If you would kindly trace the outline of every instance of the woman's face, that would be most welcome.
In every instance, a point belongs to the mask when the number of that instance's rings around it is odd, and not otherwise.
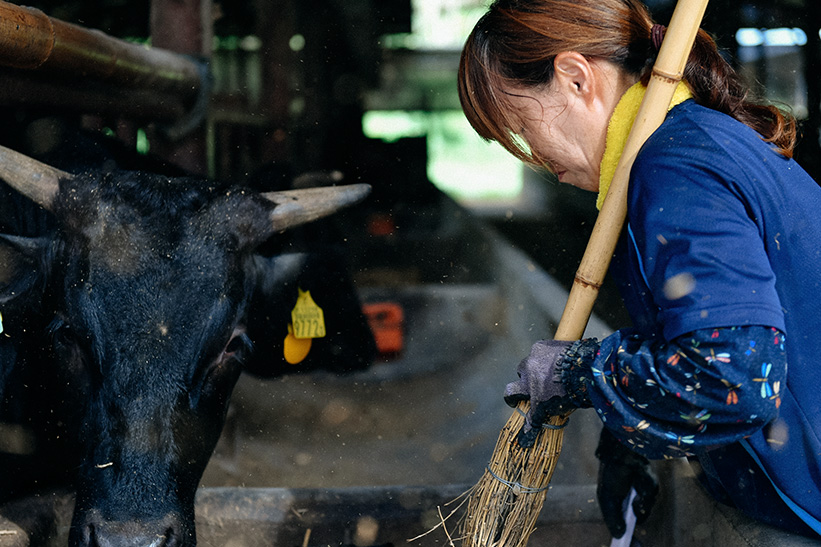
[[[605,62],[602,67],[594,61],[572,58],[571,63],[588,63],[577,70],[571,65],[571,71],[560,71],[558,65],[555,77],[550,85],[541,88],[515,89],[507,90],[510,102],[520,123],[517,133],[529,146],[536,157],[541,158],[561,182],[592,191],[598,191],[600,166],[605,147],[607,127],[614,108],[626,87],[615,67]]]

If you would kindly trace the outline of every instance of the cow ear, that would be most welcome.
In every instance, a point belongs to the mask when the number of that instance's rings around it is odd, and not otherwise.
[[[41,281],[45,278],[45,258],[50,241],[46,238],[31,238],[0,234],[0,304],[7,303],[29,293],[33,288],[41,285]]]
[[[244,361],[244,369],[254,375],[268,378],[288,374],[325,370],[336,373],[346,373],[362,369],[370,365],[376,355],[375,340],[362,310],[362,305],[346,267],[345,256],[337,250],[325,246],[320,252],[283,254],[272,258],[255,256],[256,291],[247,311],[247,332],[254,345],[254,350]],[[308,292],[315,308],[322,311],[322,325],[326,335],[311,339],[303,357],[296,361],[286,359],[286,340],[292,330],[293,311],[301,294]]]

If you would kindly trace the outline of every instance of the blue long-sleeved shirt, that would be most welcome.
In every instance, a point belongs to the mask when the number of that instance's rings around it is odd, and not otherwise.
[[[777,329],[763,326],[701,329],[667,343],[657,340],[647,340],[631,328],[619,331],[604,340],[590,368],[590,382],[595,386],[598,412],[603,422],[614,435],[636,451],[650,458],[677,457],[696,453],[737,441],[757,431],[777,417],[782,384],[786,381],[787,366],[784,334]]]
[[[611,267],[635,327],[603,339],[586,391],[608,430],[638,451],[656,457],[702,452],[727,442],[744,450],[788,506],[821,533],[821,415],[821,368],[817,363],[821,342],[817,327],[821,308],[821,188],[795,162],[780,155],[753,130],[730,117],[689,101],[676,106],[639,152],[630,174],[627,225]]]

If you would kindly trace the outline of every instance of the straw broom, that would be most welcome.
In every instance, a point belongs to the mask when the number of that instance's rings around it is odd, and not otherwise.
[[[578,270],[554,338],[558,340],[577,340],[582,337],[626,217],[628,180],[633,161],[644,142],[662,124],[684,69],[709,0],[678,0],[658,56],[646,92]],[[459,529],[465,547],[524,547],[533,531],[561,450],[564,426],[570,415],[550,417],[531,449],[520,448],[515,438],[523,423],[530,403],[523,402],[507,422],[499,436],[492,458],[479,482],[468,492],[467,507]]]

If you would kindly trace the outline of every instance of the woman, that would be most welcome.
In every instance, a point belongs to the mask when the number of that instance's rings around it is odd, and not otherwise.
[[[504,397],[510,405],[529,398],[532,406],[518,440],[527,447],[546,417],[570,407],[594,407],[605,425],[597,454],[601,460],[599,495],[605,521],[616,538],[624,533],[621,502],[632,485],[640,494],[634,509],[645,516],[656,490],[645,459],[696,456],[708,489],[718,498],[763,521],[803,534],[821,533],[821,398],[816,395],[821,341],[816,328],[821,309],[817,295],[821,281],[821,189],[791,158],[796,136],[794,120],[774,107],[749,103],[744,85],[701,30],[664,124],[646,141],[630,173],[627,223],[611,267],[634,324],[600,341],[539,341],[519,367],[519,379],[508,386]],[[527,164],[549,168],[561,182],[598,192],[601,204],[642,96],[663,34],[643,5],[633,0],[496,0],[476,26],[465,44],[459,71],[459,93],[466,116],[480,136],[496,141]]]

